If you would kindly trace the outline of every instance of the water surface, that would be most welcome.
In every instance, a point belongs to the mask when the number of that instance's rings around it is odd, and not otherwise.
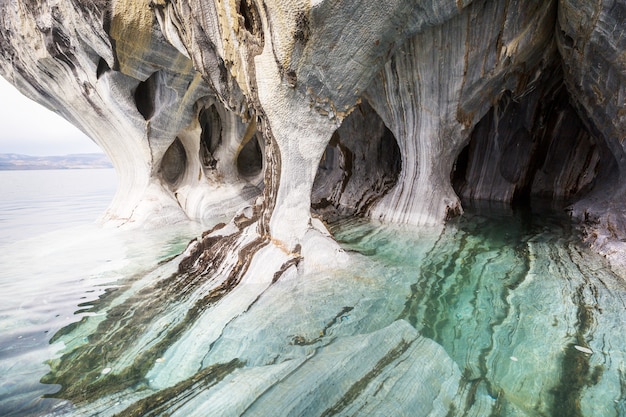
[[[36,416],[51,411],[59,401],[43,399],[43,395],[58,391],[59,386],[42,384],[39,379],[49,371],[46,361],[56,356],[62,345],[49,343],[54,334],[62,328],[78,321],[87,314],[85,311],[92,301],[113,290],[122,282],[135,274],[153,269],[158,263],[182,251],[190,239],[201,231],[200,226],[192,224],[163,228],[157,231],[124,231],[113,229],[101,229],[95,222],[104,212],[112,199],[116,186],[116,176],[112,169],[0,171],[0,314],[0,416]]]
[[[111,201],[116,188],[116,175],[113,169],[69,169],[65,170],[28,170],[0,171],[0,191],[2,196],[0,200],[0,245],[9,243],[67,227],[93,223],[98,217],[102,215]]]
[[[263,276],[249,277],[216,302],[205,302],[219,283],[215,276],[193,277],[177,274],[177,262],[168,262],[200,229],[188,226],[141,233],[99,229],[94,226],[69,227],[2,246],[0,281],[0,416],[58,415],[285,416],[357,415],[458,416],[626,416],[626,290],[623,277],[616,276],[603,260],[581,244],[577,233],[560,213],[468,208],[466,215],[438,228],[416,228],[346,220],[330,228],[351,259],[347,267],[327,265],[325,269],[299,277],[293,270],[274,282],[272,265],[265,282]]]

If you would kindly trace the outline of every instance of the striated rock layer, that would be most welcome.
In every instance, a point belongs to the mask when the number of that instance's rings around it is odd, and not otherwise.
[[[24,394],[24,401],[33,410],[50,410],[53,416],[269,416],[368,416],[372,415],[449,416],[623,416],[626,409],[626,333],[623,328],[626,287],[599,256],[580,246],[564,221],[521,211],[516,215],[491,209],[489,216],[477,215],[473,208],[444,228],[417,228],[349,221],[334,223],[333,232],[351,254],[349,268],[331,267],[304,274],[280,265],[286,258],[282,250],[254,239],[254,226],[245,227],[236,238],[244,247],[238,262],[257,252],[248,269],[256,274],[232,275],[228,252],[217,238],[203,250],[214,263],[207,267],[187,264],[194,256],[189,251],[175,260],[191,272],[180,272],[174,262],[164,263],[148,273],[121,281],[98,299],[82,306],[82,319],[59,330],[51,340],[63,350],[48,362],[50,369],[41,381],[59,390],[50,396],[48,407]]]
[[[310,228],[311,195],[315,207],[333,207],[332,213],[363,214],[386,221],[432,225],[462,211],[459,198],[522,202],[535,195],[573,202],[575,214],[619,239],[626,230],[621,211],[624,116],[623,8],[621,2],[581,3],[574,1],[434,1],[430,2],[280,1],[181,2],[171,1],[132,2],[119,0],[72,3],[3,2],[0,72],[27,95],[63,115],[93,138],[108,154],[120,175],[120,189],[103,220],[115,223],[158,223],[217,217],[254,203],[255,198],[264,192],[260,231],[294,249]],[[383,121],[384,133],[348,117],[355,109]],[[595,200],[580,200],[592,189]],[[329,177],[330,158],[338,158]]]
[[[41,3],[25,1],[3,2],[1,16],[0,73],[27,95],[59,113],[86,132],[110,157],[121,179],[118,192],[103,220],[113,224],[163,224],[187,219],[209,219],[260,203],[259,232],[293,250],[311,229],[311,205],[329,220],[339,215],[361,215],[392,222],[432,225],[463,211],[460,200],[485,199],[524,204],[534,195],[571,203],[574,217],[589,223],[589,237],[600,249],[626,235],[621,204],[623,200],[624,76],[624,2],[535,1],[396,1],[380,4],[367,1],[277,1],[234,0],[226,2],[133,1],[95,1],[67,3],[53,0]]]

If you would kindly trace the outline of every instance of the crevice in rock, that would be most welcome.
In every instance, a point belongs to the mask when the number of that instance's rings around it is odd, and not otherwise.
[[[451,183],[456,193],[460,195],[459,189],[460,190],[467,186],[467,175],[469,162],[470,152],[470,145],[472,145],[472,141],[464,147],[458,155],[454,163],[452,171],[450,177]]]
[[[302,11],[299,11],[295,19],[296,24],[295,29],[293,36],[296,41],[302,44],[307,44],[310,34],[310,22],[308,14]]]
[[[104,59],[105,58],[100,58],[97,67],[96,73],[97,79],[99,79],[107,72],[111,70],[111,69],[108,64]]]
[[[344,121],[333,135],[321,159],[314,183],[312,195],[312,210],[329,222],[348,216],[366,216],[370,207],[382,197],[396,184],[401,168],[401,155],[395,136],[384,124],[381,118],[367,102],[362,102]]]
[[[575,43],[574,39],[565,32],[562,29],[561,32],[563,43],[564,46],[571,49],[574,48],[575,44]]]
[[[134,98],[136,107],[139,112],[144,118],[146,120],[150,120],[155,112],[155,101],[157,93],[158,84],[157,80],[158,76],[158,72],[154,72],[148,79],[139,83],[134,92]]]
[[[171,186],[175,186],[184,175],[187,165],[187,158],[185,149],[179,138],[177,137],[164,154],[161,162],[159,171],[163,179]]]
[[[254,0],[241,0],[238,4],[238,12],[243,18],[243,24],[247,32],[254,36],[256,38],[262,43],[263,41],[263,33],[262,24],[259,12],[255,3]]]
[[[73,45],[69,35],[57,27],[48,27],[46,28],[42,28],[42,33],[44,37],[45,46],[47,51],[51,57],[63,63],[75,74],[76,66],[75,62],[76,58]]]
[[[200,142],[200,149],[199,153],[200,159],[203,169],[207,170],[208,169],[212,170],[215,169],[218,161],[214,156],[215,152],[222,143],[222,125],[220,117],[214,105],[207,108],[203,108],[200,112],[199,117],[199,121],[201,129]]]

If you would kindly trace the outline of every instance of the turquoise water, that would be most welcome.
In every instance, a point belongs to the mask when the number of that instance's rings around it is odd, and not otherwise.
[[[603,260],[591,253],[579,243],[579,237],[563,217],[543,212],[517,211],[497,209],[470,210],[467,215],[450,223],[428,251],[401,250],[414,245],[404,231],[387,230],[367,225],[339,229],[337,234],[348,246],[367,253],[389,268],[398,268],[397,275],[406,274],[405,266],[410,266],[415,272],[406,301],[398,318],[407,320],[424,336],[432,339],[442,346],[459,367],[463,375],[462,384],[470,394],[466,399],[465,412],[471,415],[534,416],[623,416],[626,412],[626,336],[626,289],[623,279],[614,275]]]
[[[201,232],[192,225],[167,228],[157,231],[137,231],[127,232],[97,227],[95,221],[103,214],[111,200],[116,187],[116,176],[112,169],[87,170],[0,171],[0,296],[0,416],[38,416],[53,411],[60,401],[42,397],[59,390],[59,386],[42,384],[39,380],[50,370],[46,362],[56,356],[61,346],[51,342],[53,335],[61,329],[80,320],[88,314],[85,307],[135,274],[153,269],[158,263],[182,251],[191,237]]]
[[[3,246],[0,302],[0,415],[23,416],[35,415],[308,416],[335,415],[384,416],[626,416],[626,289],[623,278],[615,275],[602,259],[580,244],[579,236],[557,212],[490,208],[468,208],[466,215],[439,228],[416,228],[347,221],[331,225],[331,230],[349,256],[349,264],[300,275],[293,269],[273,280],[272,249],[261,249],[258,262],[267,262],[268,281],[263,278],[264,268],[257,268],[259,275],[246,278],[215,302],[213,289],[221,288],[218,275],[177,274],[177,261],[166,261],[181,250],[198,229],[172,229],[142,234],[105,230],[83,226],[64,229]]]

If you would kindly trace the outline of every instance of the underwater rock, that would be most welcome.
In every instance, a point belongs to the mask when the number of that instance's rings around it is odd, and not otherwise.
[[[519,206],[538,196],[569,205],[572,217],[585,225],[587,240],[600,252],[626,265],[625,93],[625,1],[437,0],[428,1],[292,0],[165,1],[95,0],[76,2],[18,0],[0,3],[0,73],[31,98],[70,120],[104,149],[119,174],[119,189],[102,221],[115,225],[138,226],[232,217],[192,242],[186,251],[158,271],[133,282],[103,315],[56,337],[98,331],[86,346],[77,338],[68,337],[66,355],[51,361],[51,373],[45,381],[64,385],[58,396],[70,399],[78,406],[132,408],[139,412],[153,394],[168,393],[156,402],[168,409],[168,399],[210,385],[217,399],[226,394],[225,381],[254,381],[242,395],[242,403],[258,398],[247,410],[266,410],[265,395],[281,398],[268,381],[257,378],[262,368],[278,381],[309,379],[337,384],[337,390],[322,395],[332,407],[312,414],[373,413],[390,402],[359,401],[359,394],[385,392],[386,399],[409,391],[386,390],[384,381],[404,389],[406,379],[425,364],[415,353],[423,350],[441,358],[441,368],[425,368],[436,383],[422,414],[442,415],[465,408],[480,416],[506,406],[509,413],[532,412],[516,397],[518,391],[538,401],[531,408],[547,414],[563,404],[581,404],[568,415],[589,415],[590,403],[623,385],[623,357],[610,364],[595,353],[588,357],[574,346],[603,351],[589,333],[608,334],[616,313],[594,314],[593,299],[604,295],[601,284],[589,279],[598,270],[579,268],[575,249],[551,249],[531,240],[519,251],[532,254],[512,270],[500,271],[509,287],[477,286],[494,305],[477,306],[472,315],[458,305],[441,308],[420,302],[424,293],[450,290],[450,297],[470,297],[453,281],[447,289],[434,285],[445,276],[403,286],[391,316],[363,325],[369,308],[349,310],[361,325],[330,341],[327,336],[354,303],[333,307],[343,314],[289,335],[292,344],[281,339],[276,357],[228,355],[226,337],[270,291],[296,279],[351,264],[353,256],[338,245],[322,220],[361,216],[388,222],[436,227],[463,212],[461,200],[493,200]],[[554,319],[554,344],[545,353],[552,365],[543,367],[538,360],[519,371],[533,353],[520,343],[492,350],[503,342],[539,338],[537,326],[522,319],[536,306]],[[487,254],[471,254],[468,266],[455,263],[446,251],[462,254],[465,248],[441,244],[440,258],[418,266],[426,276],[447,261],[447,269],[464,271]],[[535,285],[538,276],[550,275],[550,269],[534,261],[544,252],[575,279],[553,284],[553,293]],[[351,365],[352,386],[340,384],[347,376],[314,366],[341,358],[364,358]],[[320,406],[301,395],[287,405],[297,412]],[[516,294],[524,291],[544,304],[515,303]],[[376,355],[364,348],[382,335],[388,338]],[[473,346],[457,341],[468,334],[486,336]],[[108,363],[102,363],[94,346],[108,348]],[[248,324],[247,335],[272,344]],[[541,388],[529,382],[538,374],[545,375]],[[384,275],[388,285],[398,285],[393,275]],[[477,263],[485,271],[503,266]],[[445,327],[449,322],[466,323],[465,327]],[[274,305],[287,298],[279,290]],[[562,333],[558,324],[564,322],[571,332]],[[388,366],[403,370],[387,376]],[[572,381],[555,380],[559,375],[572,376]],[[567,300],[554,301],[555,294],[565,294]],[[563,365],[574,362],[576,375]],[[362,299],[380,301],[368,293]],[[471,236],[459,241],[471,245]]]
[[[50,361],[51,372],[42,381],[62,385],[57,397],[67,399],[82,415],[105,409],[108,414],[186,413],[202,405],[209,412],[265,415],[278,409],[298,415],[377,414],[398,403],[398,414],[443,415],[491,415],[503,410],[511,415],[556,414],[562,406],[566,415],[590,415],[599,401],[604,415],[618,415],[624,402],[624,353],[587,354],[575,346],[603,353],[603,339],[623,347],[618,305],[596,312],[594,302],[610,295],[616,277],[601,275],[602,266],[583,267],[574,245],[546,246],[540,240],[494,236],[509,243],[506,249],[481,246],[473,234],[440,225],[463,212],[461,200],[494,200],[520,206],[539,196],[570,205],[572,216],[586,225],[587,237],[596,250],[626,263],[626,219],[624,63],[626,1],[414,0],[259,0],[42,1],[19,0],[0,4],[0,74],[33,99],[70,120],[104,149],[119,174],[119,188],[102,221],[113,225],[140,226],[231,217],[191,243],[185,253],[133,281],[98,307],[102,313],[58,333],[53,340],[66,343],[63,355]],[[353,266],[356,255],[339,246],[327,229],[329,222],[348,216],[434,227],[417,232],[436,236],[410,245],[421,253],[402,261],[419,271],[410,283],[382,267],[377,278],[353,269],[346,280],[325,280],[318,275]],[[525,341],[545,340],[546,334],[553,343],[539,353]],[[553,270],[568,271],[568,281],[550,280]],[[546,320],[541,326],[528,318],[539,313]],[[308,288],[298,300],[290,299],[298,288]],[[385,245],[379,242],[368,249],[376,255]],[[244,387],[232,398],[231,382]]]
[[[304,272],[275,245],[256,240],[253,227],[215,229],[213,246],[201,249],[209,255],[190,269],[201,274],[177,272],[177,265],[199,246],[149,272],[120,282],[117,288],[91,303],[83,319],[60,330],[53,339],[63,350],[47,363],[51,369],[42,382],[60,385],[60,391],[47,396],[57,401],[54,415],[288,415],[318,416],[343,415],[412,415],[425,416],[476,415],[535,416],[539,415],[620,416],[626,403],[623,316],[626,292],[622,279],[607,268],[603,259],[581,246],[563,219],[492,211],[490,215],[477,215],[471,210],[444,228],[422,228],[346,221],[333,225],[333,232],[350,255],[348,263]],[[256,253],[245,274],[233,275],[217,233],[226,239],[242,240],[248,250],[238,261],[248,265],[247,256]]]

